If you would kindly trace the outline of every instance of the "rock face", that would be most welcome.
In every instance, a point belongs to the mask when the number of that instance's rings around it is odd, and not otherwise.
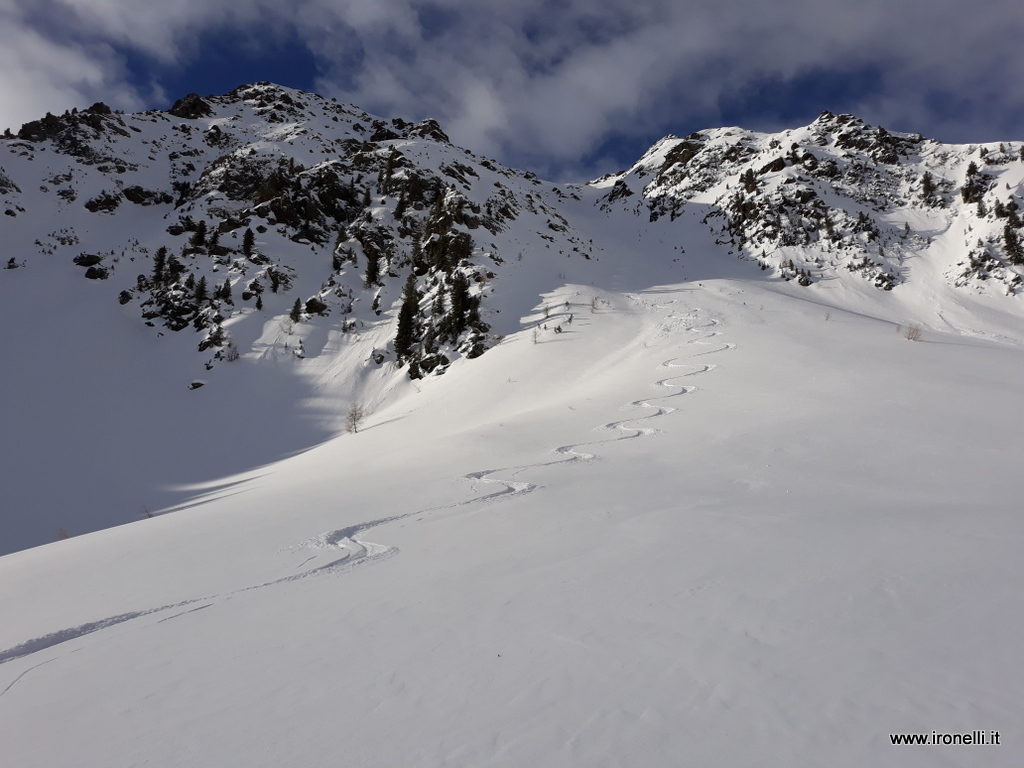
[[[212,115],[213,111],[212,107],[205,101],[195,93],[190,93],[175,102],[173,106],[168,110],[169,114],[184,119],[196,119]]]
[[[518,291],[526,269],[544,268],[553,280],[567,263],[585,268],[603,254],[609,229],[655,230],[668,246],[684,251],[693,232],[679,221],[698,217],[721,257],[747,259],[753,273],[806,286],[837,279],[893,293],[912,278],[908,264],[919,258],[933,262],[932,278],[967,291],[1015,294],[1024,288],[1020,203],[1024,153],[1020,143],[957,147],[868,125],[854,116],[824,113],[810,125],[772,135],[725,127],[660,140],[631,168],[584,185],[552,185],[454,146],[437,122],[379,118],[355,107],[268,83],[254,83],[219,96],[186,95],[169,110],[121,116],[100,102],[81,112],[44,116],[0,142],[0,203],[3,237],[18,256],[14,266],[78,265],[86,278],[108,281],[89,293],[92,301],[108,290],[110,306],[162,332],[192,333],[207,368],[238,356],[232,333],[277,317],[296,323],[317,323],[363,345],[367,365],[399,364],[411,377],[441,374],[458,358],[477,358],[500,339],[495,295]]]
[[[665,216],[674,221],[686,206],[697,203],[708,207],[704,220],[724,247],[775,275],[806,285],[850,273],[862,277],[878,288],[889,292],[907,279],[907,260],[927,252],[937,232],[942,232],[946,251],[959,251],[959,259],[945,267],[945,278],[953,285],[1015,294],[1024,289],[1024,259],[1016,245],[1019,241],[1020,173],[1024,159],[1022,144],[947,146],[918,135],[898,134],[867,124],[853,116],[824,112],[809,126],[777,134],[761,134],[736,128],[701,131],[681,139],[670,135],[660,141],[629,171],[600,180],[609,189],[602,204],[608,209],[629,208],[655,222]],[[641,201],[626,200],[633,189],[643,189]]]

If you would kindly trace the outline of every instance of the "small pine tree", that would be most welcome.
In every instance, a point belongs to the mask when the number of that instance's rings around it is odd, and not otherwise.
[[[1004,228],[1004,245],[1008,260],[1014,264],[1024,264],[1024,247],[1022,247],[1019,237],[1015,229],[1008,222]]]
[[[205,244],[207,232],[207,226],[205,220],[200,220],[196,226],[196,228],[191,238],[191,245],[197,247],[203,247]]]
[[[404,287],[403,300],[399,313],[397,330],[394,343],[397,358],[400,363],[410,358],[416,338],[416,322],[419,311],[419,299],[416,289],[415,275],[410,274]]]
[[[757,182],[752,169],[748,169],[741,177],[745,191],[753,193],[757,191]]]
[[[977,216],[980,218],[985,218],[987,215],[987,209],[982,198],[977,201]]]
[[[231,283],[229,278],[226,278],[220,290],[220,298],[228,304],[233,304],[232,291]]]
[[[922,187],[922,195],[924,202],[931,204],[934,200],[936,188],[933,177],[928,171],[925,171],[921,179]]]
[[[260,312],[263,308],[263,301],[261,295],[257,295],[255,305],[255,309]]]
[[[471,304],[468,281],[464,275],[456,272],[452,279],[450,316],[452,321],[452,339],[456,338],[465,330],[467,323],[467,317]]]
[[[380,272],[379,260],[375,255],[367,254],[367,265],[364,277],[365,288],[369,288],[378,284]]]
[[[205,276],[203,276],[195,283],[194,297],[198,302],[202,302],[206,300],[208,296],[208,291],[207,282]]]
[[[158,284],[164,283],[165,275],[165,270],[167,262],[167,248],[163,246],[159,248],[154,256],[152,277],[154,282]]]
[[[254,232],[249,228],[247,228],[243,236],[242,251],[245,257],[251,257],[253,253],[255,243]]]
[[[168,258],[165,270],[165,280],[168,282],[175,282],[185,270],[185,266],[179,258],[172,256]]]
[[[292,308],[289,314],[289,318],[295,323],[301,322],[302,311],[302,307],[300,299],[296,298]]]

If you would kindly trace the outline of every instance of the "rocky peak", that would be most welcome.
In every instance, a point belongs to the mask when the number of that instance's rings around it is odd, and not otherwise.
[[[209,116],[213,114],[213,110],[209,103],[203,99],[196,93],[190,93],[185,96],[177,100],[174,104],[168,111],[170,114],[183,119],[196,119]]]

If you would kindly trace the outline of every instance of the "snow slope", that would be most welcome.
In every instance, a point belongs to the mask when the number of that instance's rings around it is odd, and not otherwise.
[[[313,318],[286,330],[287,295],[240,361],[193,375],[194,343],[178,334],[159,339],[133,316],[111,325],[103,303],[81,301],[82,290],[108,290],[101,281],[61,280],[31,268],[5,271],[6,301],[34,319],[8,341],[18,397],[2,399],[23,446],[5,453],[6,485],[96,516],[94,498],[155,496],[154,509],[176,502],[176,511],[0,557],[0,749],[3,765],[39,767],[131,765],[576,766],[1014,766],[1020,764],[1021,534],[1019,464],[1024,358],[1017,297],[945,279],[952,240],[906,256],[907,275],[889,292],[842,268],[805,286],[723,252],[713,201],[693,200],[654,221],[607,197],[615,179],[565,191],[558,208],[576,238],[594,247],[587,260],[546,248],[532,223],[511,222],[495,242],[508,257],[487,300],[495,337],[486,355],[455,359],[445,373],[411,381],[395,364],[368,365],[365,350],[387,347],[394,316],[352,338]],[[999,730],[1000,746],[893,746],[890,733],[962,732]],[[340,432],[352,394],[373,405],[358,434]],[[76,325],[65,313],[30,313],[40,294],[88,311]],[[184,385],[195,375],[209,382],[193,392]],[[154,494],[155,483],[192,484]],[[921,326],[920,341],[906,339],[909,324]],[[295,336],[303,339],[307,357],[294,356]]]
[[[350,765],[1000,765],[1019,764],[1020,535],[1019,490],[1014,471],[1024,417],[1019,407],[985,408],[978,400],[1014,403],[1022,369],[1021,348],[930,332],[911,344],[887,321],[795,300],[773,284],[721,279],[602,294],[597,312],[590,312],[591,287],[566,285],[548,298],[575,312],[572,328],[534,344],[526,331],[375,414],[365,429],[238,479],[232,493],[192,509],[0,558],[5,621],[0,632],[4,761],[16,766],[212,764],[274,766],[338,761]],[[983,747],[893,747],[889,732],[976,729],[1000,729],[1004,745]]]

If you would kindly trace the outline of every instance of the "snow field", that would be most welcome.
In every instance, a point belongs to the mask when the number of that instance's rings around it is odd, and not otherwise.
[[[256,766],[319,762],[341,750],[352,765],[844,765],[1014,765],[1019,757],[1012,735],[1019,711],[1019,520],[1013,459],[1023,415],[1012,404],[1019,386],[1020,348],[931,332],[911,344],[887,321],[796,301],[762,285],[722,280],[621,295],[607,310],[577,314],[572,330],[533,345],[528,331],[373,414],[365,428],[250,475],[229,494],[190,510],[0,558],[4,613],[0,650],[63,630],[67,639],[0,664],[0,712],[9,760],[23,766],[220,763]],[[889,732],[1000,728],[1004,746],[971,749],[892,747]],[[74,637],[75,626],[169,606]]]

